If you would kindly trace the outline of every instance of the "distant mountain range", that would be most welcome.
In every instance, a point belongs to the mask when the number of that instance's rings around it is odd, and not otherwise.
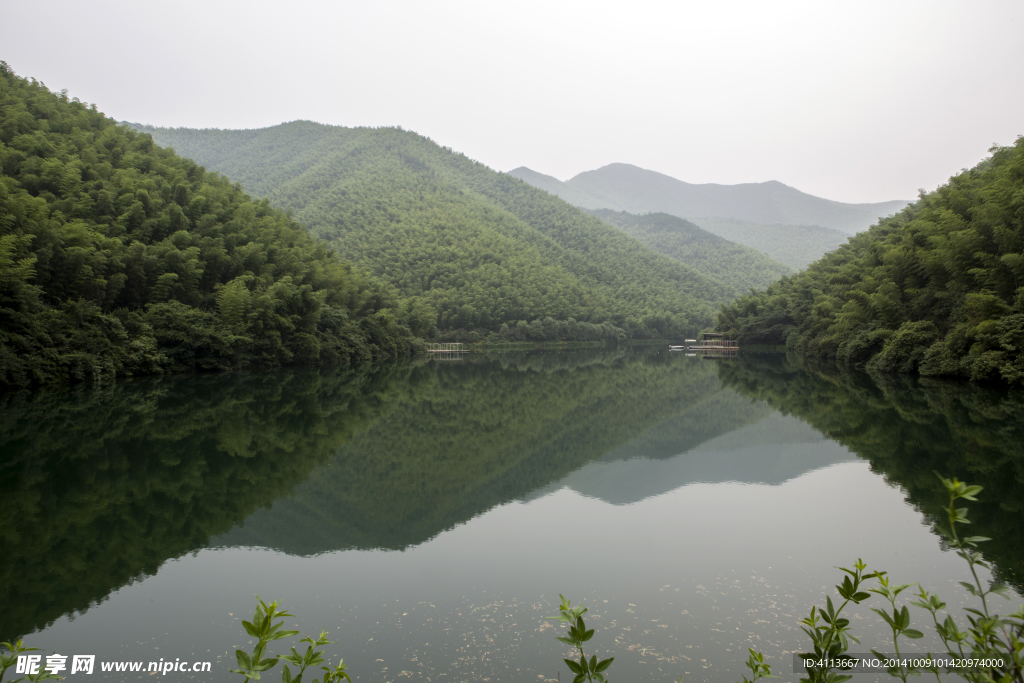
[[[880,218],[893,214],[911,202],[899,200],[877,203],[849,204],[813,196],[776,181],[731,185],[686,183],[666,175],[627,164],[614,163],[592,171],[583,172],[565,182],[522,166],[508,173],[558,196],[575,205],[590,209],[608,208],[633,213],[664,212],[691,220],[699,218],[729,218],[761,224],[813,225],[835,229],[851,235],[868,228]]]
[[[792,268],[801,269],[845,242],[850,235],[866,229],[883,217],[899,211],[910,202],[902,200],[863,204],[842,203],[810,195],[776,181],[730,185],[686,183],[666,175],[627,164],[616,163],[582,173],[564,182],[524,167],[513,169],[509,174],[585,209],[608,209],[638,214],[661,212],[683,218],[716,235],[755,249]]]

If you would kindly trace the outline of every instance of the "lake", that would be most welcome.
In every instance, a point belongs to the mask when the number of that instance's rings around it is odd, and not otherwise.
[[[614,657],[610,681],[739,681],[749,646],[761,650],[783,680],[796,680],[789,655],[808,646],[797,624],[859,557],[901,583],[919,581],[954,606],[970,604],[957,582],[970,578],[964,561],[947,551],[933,527],[943,513],[946,495],[933,470],[987,487],[971,507],[972,533],[996,538],[985,549],[1019,605],[1024,571],[1024,396],[959,384],[879,378],[807,366],[791,356],[750,355],[713,361],[657,349],[635,350],[470,354],[458,361],[419,361],[366,370],[295,371],[131,380],[112,387],[53,390],[7,395],[0,402],[1,641],[21,636],[47,654],[96,654],[95,680],[133,680],[151,673],[102,673],[99,661],[211,661],[211,673],[169,672],[164,679],[233,681],[234,649],[250,645],[240,620],[251,619],[256,597],[281,601],[296,616],[287,625],[312,634],[324,627],[335,644],[325,648],[331,661],[342,655],[356,681],[570,681],[556,621],[560,593],[588,607],[589,653]],[[867,648],[891,651],[882,620],[868,610],[878,598],[856,608],[852,621]],[[931,634],[923,611],[913,609],[914,626]],[[937,650],[930,634],[910,651]],[[280,664],[263,679],[280,681]]]

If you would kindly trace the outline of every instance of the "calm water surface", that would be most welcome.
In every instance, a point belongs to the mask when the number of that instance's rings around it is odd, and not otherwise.
[[[933,469],[986,486],[983,501],[971,508],[977,534],[999,538],[987,548],[1001,578],[1021,591],[1024,562],[1024,399],[953,384],[897,382],[804,368],[778,355],[715,362],[662,351],[505,354],[446,363],[422,362],[357,374],[340,371],[275,373],[129,382],[110,389],[9,395],[0,406],[2,641],[24,635],[28,644],[64,654],[95,654],[98,661],[210,660],[211,674],[168,673],[166,679],[230,681],[235,648],[249,645],[239,620],[251,618],[255,595],[283,601],[304,633],[329,630],[331,659],[343,656],[357,681],[538,681],[555,679],[564,651],[547,616],[556,613],[559,592],[590,607],[593,652],[615,658],[611,681],[739,680],[747,646],[763,650],[784,680],[796,680],[787,654],[806,647],[797,623],[858,557],[902,582],[919,581],[957,606],[962,603],[963,562],[943,549],[932,527],[945,499]],[[853,618],[866,646],[887,650],[882,624],[867,604]],[[94,680],[124,680],[149,675],[97,673]]]

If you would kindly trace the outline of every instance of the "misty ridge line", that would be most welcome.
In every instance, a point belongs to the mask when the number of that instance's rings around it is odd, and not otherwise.
[[[849,234],[864,230],[879,219],[893,214],[914,201],[900,199],[878,202],[850,203],[815,196],[776,180],[739,184],[690,183],[662,173],[625,163],[615,162],[590,171],[583,171],[564,181],[521,165],[505,173],[553,194],[578,207],[588,209],[611,209],[633,213],[666,212],[701,224],[702,219],[725,218],[764,224],[789,224],[830,228]],[[157,126],[136,122],[118,121],[122,125],[149,133],[154,131],[228,134],[239,140],[254,139],[269,131],[296,124],[311,124],[318,128],[347,128],[305,119],[298,119],[271,126],[244,128]],[[399,125],[355,126],[352,130],[392,130],[400,132],[416,132]],[[429,136],[422,136],[427,142],[433,142],[446,151],[455,152],[452,148],[435,141]],[[673,206],[669,195],[676,195],[675,200],[681,206]],[[643,188],[638,193],[636,183]]]
[[[849,236],[874,224],[880,216],[895,213],[909,202],[900,200],[870,204],[847,204],[809,195],[777,181],[731,185],[685,183],[666,175],[627,164],[612,164],[593,171],[584,172],[565,182],[523,167],[504,173],[491,171],[484,165],[430,139],[397,126],[347,128],[305,121],[294,121],[264,128],[220,129],[161,128],[141,124],[121,123],[155,136],[157,142],[171,146],[210,168],[241,182],[248,191],[290,204],[296,199],[295,186],[303,184],[299,178],[310,172],[308,154],[318,149],[323,161],[346,167],[358,162],[348,156],[362,153],[357,146],[337,156],[334,138],[348,136],[411,135],[448,156],[461,158],[479,170],[518,179],[591,214],[598,210],[625,212],[642,220],[666,221],[654,217],[642,218],[643,214],[662,213],[684,221],[658,236],[656,246],[651,239],[639,239],[647,246],[709,275],[723,277],[741,291],[766,286],[774,277],[764,278],[774,267],[754,264],[755,279],[733,277],[743,258],[731,265],[718,254],[710,255],[708,248],[720,253],[738,247],[721,246],[696,248],[691,244],[698,230],[730,243],[755,250],[772,261],[796,272],[845,243]],[[307,152],[287,151],[270,140],[287,138]],[[599,217],[623,231],[622,221]],[[626,228],[633,238],[641,237]]]
[[[893,214],[910,204],[911,200],[893,200],[871,203],[846,203],[814,196],[775,180],[729,185],[714,183],[689,183],[658,172],[623,163],[612,163],[594,170],[581,172],[565,182],[523,166],[507,171],[513,176],[585,209],[612,209],[634,213],[665,212],[701,224],[701,219],[726,218],[761,224],[787,224],[830,228],[850,235],[868,228],[880,218]]]

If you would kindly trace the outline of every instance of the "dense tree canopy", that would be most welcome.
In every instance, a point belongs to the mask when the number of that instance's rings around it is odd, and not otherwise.
[[[634,214],[605,209],[587,211],[621,230],[656,251],[685,263],[696,270],[723,283],[738,295],[754,289],[762,289],[782,276],[792,274],[792,269],[753,249],[717,236],[684,219],[665,213]]]
[[[729,218],[694,218],[693,222],[702,228],[724,239],[750,247],[796,270],[801,270],[847,241],[849,235],[838,230],[814,225],[760,224]]]
[[[242,183],[246,189],[285,208],[348,259],[399,288],[403,295],[423,298],[437,311],[440,330],[461,328],[497,331],[501,325],[544,318],[616,325],[635,337],[691,334],[712,322],[715,306],[731,298],[730,288],[686,265],[658,253],[582,211],[507,174],[498,173],[414,133],[392,128],[344,128],[299,121],[266,129],[243,131],[141,128],[160,142]]]
[[[0,66],[0,386],[157,372],[334,361],[393,356],[407,351],[413,334],[427,332],[433,321],[432,312],[416,300],[399,300],[391,288],[341,262],[326,245],[311,238],[302,227],[264,201],[254,202],[235,184],[155,145],[151,137],[125,127],[63,93],[55,94],[36,81],[17,77],[4,63]]]
[[[883,221],[798,274],[723,308],[717,329],[736,336],[742,344],[783,344],[802,353],[881,370],[1004,382],[1016,385],[1024,383],[1024,206],[1024,137],[1011,147],[993,148],[993,155],[973,169],[963,172],[897,215]]]

